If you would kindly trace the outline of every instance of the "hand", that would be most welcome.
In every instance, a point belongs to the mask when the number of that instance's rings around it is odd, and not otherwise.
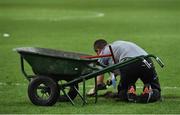
[[[112,86],[112,80],[110,79],[106,81],[106,85],[110,86],[111,84]]]

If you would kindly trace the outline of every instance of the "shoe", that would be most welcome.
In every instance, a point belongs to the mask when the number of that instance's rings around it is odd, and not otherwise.
[[[97,90],[103,90],[107,89],[106,86],[106,84],[104,83],[99,84],[97,86]],[[91,88],[93,89],[90,89],[86,95],[89,96],[94,96],[95,94],[95,88]]]
[[[143,91],[142,95],[148,94],[152,92],[152,90],[151,85],[145,85],[143,89]]]
[[[151,85],[147,84],[146,84],[143,89],[143,93],[140,95],[139,100],[140,102],[144,103],[148,103],[152,97],[153,93],[153,91],[151,87]]]
[[[99,84],[97,86],[97,90],[103,90],[107,89],[106,86],[106,84],[104,83]]]
[[[94,96],[95,94],[95,89],[93,88],[89,90],[86,95],[89,96]]]
[[[127,98],[129,102],[136,102],[136,96],[137,98],[136,91],[133,85],[129,87],[127,93]]]

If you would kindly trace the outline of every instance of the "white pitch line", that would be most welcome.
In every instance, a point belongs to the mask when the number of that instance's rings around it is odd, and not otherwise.
[[[89,12],[93,14],[88,14],[84,15],[80,16],[82,15],[76,16],[67,16],[53,17],[49,18],[45,17],[36,17],[36,16],[33,18],[26,17],[22,18],[23,17],[17,18],[19,17],[15,18],[11,18],[15,20],[21,20],[19,21],[24,20],[34,20],[41,21],[45,20],[55,22],[64,20],[68,20],[81,19],[85,19],[98,18],[103,17],[106,15],[104,13],[98,12]]]
[[[97,17],[102,17],[106,14],[102,13],[99,13],[98,12]]]
[[[17,86],[26,85],[28,84],[22,83],[12,83],[0,82],[0,86],[8,86],[6,85],[13,86]]]
[[[28,83],[12,83],[0,82],[0,86],[7,86],[5,85],[14,86],[23,86],[21,85],[25,86],[23,85],[28,85]],[[180,87],[174,86],[165,86],[160,88],[164,89],[180,89]],[[95,86],[93,85],[86,85],[85,87],[89,88],[93,88]],[[141,86],[136,86],[137,89],[144,88]],[[78,85],[81,87],[82,87],[82,84]],[[111,86],[110,85],[110,87],[111,87]]]

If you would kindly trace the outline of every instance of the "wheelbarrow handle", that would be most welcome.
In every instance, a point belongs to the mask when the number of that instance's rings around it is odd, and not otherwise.
[[[154,55],[150,54],[151,55],[147,55],[147,57],[153,57],[162,68],[164,67],[164,64],[160,58]]]
[[[157,57],[155,58],[159,65],[163,68],[164,67],[164,63],[162,61],[159,57]]]

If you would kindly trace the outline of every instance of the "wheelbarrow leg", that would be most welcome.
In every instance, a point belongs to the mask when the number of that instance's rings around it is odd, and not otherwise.
[[[64,95],[66,95],[66,96],[70,101],[72,105],[75,105],[73,101],[65,91],[64,88],[61,88],[62,92],[63,90]]]
[[[97,99],[98,97],[97,94],[98,96],[97,91],[97,77],[95,77],[95,103],[97,103]]]
[[[85,92],[86,94],[85,83],[85,79],[83,79],[83,104],[84,106],[86,104],[85,99],[86,101],[86,96]]]
[[[28,75],[25,70],[24,64],[24,60],[22,56],[20,56],[21,66],[21,70],[23,74],[28,81],[31,81],[30,77]]]
[[[80,98],[84,101],[82,102],[87,104],[87,103],[86,99],[85,101],[83,97],[75,86],[74,87],[74,88],[80,97]]]

